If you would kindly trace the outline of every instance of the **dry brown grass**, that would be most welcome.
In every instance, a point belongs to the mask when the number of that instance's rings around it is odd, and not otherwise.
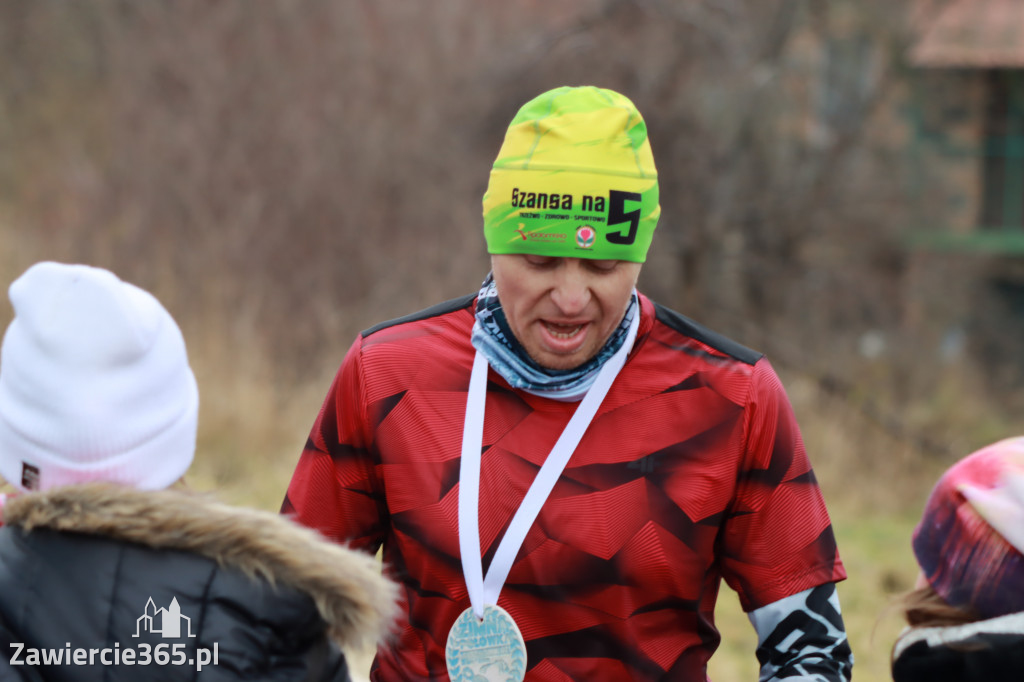
[[[948,457],[925,452],[893,434],[846,397],[824,393],[816,380],[797,371],[780,371],[801,424],[807,446],[829,506],[849,579],[840,585],[840,599],[856,661],[857,679],[888,680],[888,652],[901,625],[898,615],[889,609],[894,596],[912,585],[916,571],[909,548],[910,531],[933,481],[953,457],[994,438],[1011,434],[1013,426],[1000,421],[968,380],[951,374],[926,403],[891,410],[912,425],[941,434],[955,434]],[[273,371],[273,360],[262,356],[262,345],[225,341],[238,336],[224,333],[214,320],[191,321],[185,325],[192,361],[201,389],[200,435],[196,459],[189,476],[191,485],[204,490],[215,490],[226,501],[276,511],[326,389],[351,339],[339,339],[334,348],[325,350],[314,372],[320,378],[294,386]],[[717,617],[724,640],[709,669],[716,682],[745,682],[756,678],[755,637],[733,593],[723,586]],[[10,226],[0,229],[3,243],[19,243],[18,251],[0,250],[0,278],[8,283],[36,259],[63,256]],[[367,670],[371,654],[351,651],[354,673]],[[0,308],[0,323],[5,328],[11,312],[6,302]]]
[[[869,413],[877,415],[885,406],[913,427],[941,435],[948,434],[949,455],[922,452],[915,444],[892,433],[847,396],[824,393],[816,380],[795,370],[780,371],[803,429],[806,444],[829,506],[849,579],[840,585],[840,599],[856,661],[857,679],[887,680],[889,648],[901,625],[898,615],[889,609],[894,596],[912,585],[916,572],[908,542],[915,519],[934,480],[952,458],[995,438],[1011,435],[1015,426],[999,419],[969,380],[950,373],[925,404],[911,403],[905,407],[879,404]],[[188,320],[185,325],[192,361],[201,389],[199,448],[189,479],[194,488],[213,490],[229,502],[277,511],[292,471],[331,378],[351,339],[338,339],[335,348],[325,350],[314,372],[319,378],[303,384],[288,383],[263,354],[263,345],[239,343],[213,320]],[[730,590],[723,586],[717,618],[724,640],[709,669],[717,682],[744,682],[756,678],[755,641],[753,631]],[[9,226],[0,228],[3,244],[18,243],[19,250],[0,250],[0,278],[8,283],[37,258],[59,258],[64,255]],[[355,673],[368,669],[369,652],[351,652]],[[6,300],[0,308],[0,323],[5,328],[11,314]],[[875,398],[884,402],[881,390]]]

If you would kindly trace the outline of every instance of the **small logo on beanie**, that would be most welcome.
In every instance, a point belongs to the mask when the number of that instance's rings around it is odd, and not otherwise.
[[[23,462],[21,482],[21,487],[25,490],[38,490],[40,483],[40,471],[37,467],[26,462]]]
[[[588,225],[585,225],[578,228],[576,232],[576,242],[578,246],[583,249],[589,249],[593,247],[595,241],[596,233],[592,227]]]

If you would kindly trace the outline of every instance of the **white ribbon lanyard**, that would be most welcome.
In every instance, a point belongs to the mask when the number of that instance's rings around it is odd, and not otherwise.
[[[484,356],[477,350],[471,374],[463,435],[459,482],[458,519],[461,560],[472,608],[477,618],[483,618],[485,605],[495,605],[516,556],[528,532],[626,360],[636,338],[640,315],[638,310],[631,323],[625,342],[604,365],[540,469],[501,540],[485,578],[482,574],[482,560],[479,531],[479,487],[488,364]]]

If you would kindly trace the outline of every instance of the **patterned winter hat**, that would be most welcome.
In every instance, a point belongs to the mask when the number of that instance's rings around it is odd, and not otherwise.
[[[199,396],[181,332],[164,307],[150,293],[120,280],[112,272],[88,266],[43,262],[32,266],[10,286],[9,294],[15,313],[0,348],[0,476],[25,491],[96,480],[124,483],[144,490],[169,487],[187,471],[194,456]]]
[[[490,254],[528,254],[644,262],[660,215],[658,180],[645,122],[631,100],[612,90],[586,87],[561,87],[544,93],[524,105],[512,121],[491,172],[488,188],[483,198],[484,232]]]
[[[973,608],[983,619],[1024,611],[1024,437],[1016,437],[992,444],[960,460],[939,479],[926,504],[923,516],[913,535],[913,549],[921,569],[929,583],[944,600],[952,605]]]

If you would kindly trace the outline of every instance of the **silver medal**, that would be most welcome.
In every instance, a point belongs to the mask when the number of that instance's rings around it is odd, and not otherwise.
[[[518,627],[510,615],[501,607],[494,605],[485,605],[483,620],[476,618],[472,608],[465,610],[454,623],[449,633],[446,646],[446,664],[451,682],[521,682],[525,676],[527,661],[525,644]]]

